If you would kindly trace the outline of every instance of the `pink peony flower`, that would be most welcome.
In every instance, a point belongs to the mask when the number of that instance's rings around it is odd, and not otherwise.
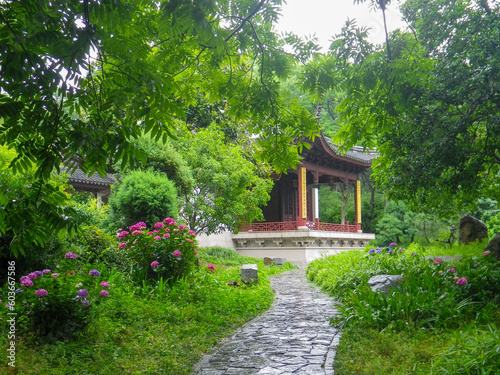
[[[123,231],[118,234],[118,239],[120,239],[128,235],[130,233],[127,231]]]
[[[195,249],[193,249],[194,253],[197,254],[197,250]]]
[[[450,268],[448,271],[448,272],[453,273],[457,272],[456,271],[454,268]]]
[[[211,264],[207,265],[207,267],[210,271],[214,272],[215,271],[215,267]]]
[[[59,275],[58,273],[54,273],[50,276],[55,278],[60,276]]]
[[[125,242],[123,243],[121,243],[118,248],[120,249],[124,249],[122,248],[126,247],[127,243]]]
[[[437,258],[434,262],[434,264],[438,264],[442,262],[442,260],[438,258],[438,260]]]
[[[154,228],[159,229],[164,228],[165,226],[165,224],[161,222],[158,222],[154,224]]]
[[[468,280],[465,278],[458,278],[456,282],[456,283],[460,285],[468,283]]]
[[[161,240],[161,237],[159,236],[155,236],[154,239],[157,240]]]
[[[485,251],[481,254],[484,256],[486,256],[490,254],[490,251]]]
[[[153,235],[155,234],[151,231],[150,231],[146,234],[149,235]]]
[[[171,254],[177,257],[181,257],[181,252],[178,250],[176,250]]]
[[[164,238],[169,238],[170,236],[170,234],[166,233],[164,234],[163,235]]]
[[[34,285],[33,281],[30,279],[26,279],[21,282],[21,286],[26,287],[30,287]]]
[[[180,225],[179,224],[178,229],[182,230],[186,229],[189,229],[189,227],[185,225]]]
[[[39,297],[43,296],[48,295],[48,294],[47,290],[43,289],[39,289],[35,292],[35,296]]]
[[[100,284],[102,287],[109,288],[109,283],[106,281],[102,281]]]
[[[134,230],[133,232],[132,230],[132,235],[139,235],[144,233],[143,231],[139,230]]]
[[[100,295],[105,296],[109,296],[109,292],[106,290],[101,290]]]
[[[160,263],[158,261],[154,261],[149,265],[153,268],[157,267]]]
[[[160,232],[160,231],[156,229],[151,232],[155,234],[161,233]]]
[[[166,224],[169,225],[176,225],[176,223],[174,219],[172,218],[166,218],[162,221]]]
[[[76,255],[74,253],[70,252],[69,252],[65,254],[65,258],[74,259],[76,259]]]
[[[196,236],[195,232],[191,230],[190,231],[189,229],[188,234],[192,236]]]

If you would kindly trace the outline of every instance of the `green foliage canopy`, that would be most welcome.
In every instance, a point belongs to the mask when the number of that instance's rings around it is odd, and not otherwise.
[[[406,33],[398,31],[392,33],[385,46],[374,46],[366,41],[365,34],[350,23],[332,45],[331,54],[321,65],[336,64],[336,72],[330,80],[320,80],[317,75],[309,74],[308,85],[319,92],[335,87],[344,94],[338,107],[341,129],[337,134],[337,139],[346,150],[355,144],[378,148],[380,157],[374,162],[378,185],[387,191],[392,198],[411,201],[420,209],[437,209],[442,214],[453,215],[452,204],[476,202],[478,191],[496,198],[498,194],[496,183],[500,169],[498,146],[500,142],[500,17],[500,5],[496,2],[473,0],[460,1],[440,0],[430,2],[425,0],[407,0],[401,8],[411,32]]]
[[[175,127],[174,117],[185,118],[186,108],[196,104],[196,96],[201,92],[215,102],[224,100],[231,116],[250,119],[254,131],[273,135],[262,139],[262,145],[269,152],[277,170],[283,170],[298,160],[297,154],[291,141],[301,135],[312,136],[317,127],[309,113],[298,105],[283,101],[278,94],[279,79],[287,75],[294,57],[279,51],[288,42],[295,46],[295,57],[307,58],[311,45],[302,44],[292,36],[280,40],[272,30],[272,23],[276,21],[281,0],[207,1],[138,1],[40,0],[10,1],[0,3],[0,139],[17,149],[18,156],[13,162],[14,171],[26,170],[30,162],[37,167],[37,176],[45,178],[63,162],[71,164],[77,160],[84,172],[104,174],[109,163],[120,161],[132,165],[145,157],[133,147],[131,141],[143,132],[151,132],[152,138],[165,140]],[[282,147],[273,147],[276,141]]]
[[[194,134],[186,133],[181,137],[178,146],[182,155],[186,160],[192,171],[195,179],[195,186],[192,192],[183,196],[183,202],[180,217],[187,222],[190,228],[196,232],[215,233],[225,230],[238,230],[241,225],[262,219],[262,212],[260,207],[267,203],[272,186],[272,182],[268,177],[270,173],[269,166],[252,159],[254,152],[252,143],[236,144],[228,142],[223,133],[215,125],[201,130]]]

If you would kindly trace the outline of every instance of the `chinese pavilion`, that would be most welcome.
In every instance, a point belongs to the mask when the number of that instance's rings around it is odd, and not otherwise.
[[[355,147],[344,154],[340,153],[337,146],[331,143],[330,139],[321,134],[311,144],[311,148],[302,153],[302,163],[294,170],[290,170],[276,181],[268,205],[262,208],[265,222],[253,223],[231,238],[238,253],[256,257],[282,257],[293,262],[308,262],[320,256],[357,248],[362,248],[375,238],[375,234],[363,233],[361,229],[361,197],[360,174],[371,166],[376,153],[372,151],[367,152],[360,147]],[[319,221],[319,208],[318,198],[320,185],[331,185],[341,183],[347,187],[355,185],[355,222],[342,224],[324,223]]]

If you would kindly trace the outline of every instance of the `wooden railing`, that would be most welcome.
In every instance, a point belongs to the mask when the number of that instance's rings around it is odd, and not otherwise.
[[[241,231],[246,232],[251,231],[256,232],[269,232],[282,231],[297,230],[297,221],[289,221],[287,222],[270,222],[254,223],[246,227]],[[306,226],[311,230],[329,231],[340,232],[350,232],[355,233],[361,231],[361,224],[354,224],[352,225],[347,222],[344,224],[340,224],[324,223],[308,221]]]

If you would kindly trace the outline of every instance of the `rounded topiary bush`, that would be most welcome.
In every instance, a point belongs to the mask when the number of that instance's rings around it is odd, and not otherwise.
[[[176,218],[178,213],[177,198],[177,192],[173,183],[161,172],[136,170],[128,173],[109,199],[109,202],[113,223],[123,228],[128,227],[140,221],[144,221],[151,223],[161,221],[165,216]]]

